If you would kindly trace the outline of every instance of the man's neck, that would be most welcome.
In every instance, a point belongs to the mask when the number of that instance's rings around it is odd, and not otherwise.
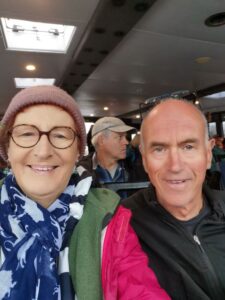
[[[117,167],[118,163],[118,161],[110,157],[106,157],[105,155],[102,155],[98,153],[96,153],[97,163],[102,167],[106,169],[110,172],[110,171],[115,169]]]
[[[163,205],[166,210],[175,218],[181,221],[187,221],[197,216],[200,212],[203,207],[204,202],[203,201],[203,197],[196,203],[190,203],[186,206],[176,206],[178,207],[171,206],[167,206]]]

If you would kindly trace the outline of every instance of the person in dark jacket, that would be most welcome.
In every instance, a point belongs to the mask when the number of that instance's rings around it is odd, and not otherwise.
[[[140,181],[147,181],[148,179],[147,175],[144,170],[142,165],[139,164],[140,160],[136,154],[134,159],[127,156],[127,145],[128,147],[127,133],[136,129],[125,124],[121,119],[114,117],[104,117],[97,120],[92,129],[92,137],[91,141],[96,151],[82,158],[83,159],[78,163],[92,174],[96,187],[106,183],[120,183]],[[124,198],[127,194],[123,190],[119,195]]]
[[[215,191],[204,185],[206,170],[210,168],[214,143],[213,139],[209,139],[206,119],[197,107],[184,100],[167,99],[157,105],[148,113],[141,126],[141,151],[145,169],[148,173],[152,185],[148,188],[138,192],[124,201],[124,205],[133,211],[132,225],[138,236],[144,250],[150,258],[150,265],[155,272],[162,287],[166,290],[173,300],[220,300],[225,299],[225,193],[221,191]]]

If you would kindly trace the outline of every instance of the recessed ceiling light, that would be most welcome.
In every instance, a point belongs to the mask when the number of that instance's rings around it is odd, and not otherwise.
[[[195,100],[195,104],[198,105],[200,103],[199,100]]]
[[[26,65],[25,69],[26,67],[26,70],[31,71],[32,71],[36,70],[36,66],[31,64],[30,65]]]
[[[110,109],[108,107],[104,107],[105,112],[106,111]]]
[[[199,64],[204,64],[209,62],[211,58],[209,57],[199,57],[195,59],[195,62]]]
[[[53,78],[14,78],[15,84],[17,89],[18,88],[25,88],[33,86],[44,85],[54,85],[55,81],[55,79]]]
[[[136,115],[136,119],[139,119],[140,117],[140,115]]]
[[[5,43],[8,50],[23,51],[45,52],[62,53],[66,53],[76,29],[77,28],[73,26],[69,26],[61,24],[55,24],[36,22],[14,19],[5,18],[1,18],[2,27],[4,35]]]
[[[89,115],[92,117],[95,115],[92,113]]]

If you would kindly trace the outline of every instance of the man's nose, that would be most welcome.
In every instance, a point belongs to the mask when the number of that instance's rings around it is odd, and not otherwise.
[[[183,163],[181,155],[181,153],[179,153],[179,149],[172,149],[169,151],[168,160],[168,164],[169,170],[173,171],[174,172],[178,172],[182,169]]]
[[[127,137],[126,136],[122,136],[121,140],[122,144],[123,144],[127,145],[128,143]]]

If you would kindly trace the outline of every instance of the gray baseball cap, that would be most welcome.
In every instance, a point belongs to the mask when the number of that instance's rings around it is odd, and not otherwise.
[[[106,129],[107,129],[114,132],[126,132],[131,130],[135,130],[135,128],[127,125],[120,119],[115,117],[104,117],[97,120],[92,129],[92,137],[96,135],[98,133]]]

